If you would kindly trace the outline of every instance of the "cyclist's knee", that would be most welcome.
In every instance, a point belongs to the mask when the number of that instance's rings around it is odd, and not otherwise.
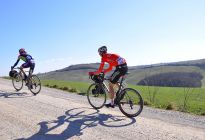
[[[30,77],[33,73],[34,69],[32,68],[30,68],[29,73]]]
[[[109,82],[109,87],[114,87],[115,83],[114,85],[112,82]]]

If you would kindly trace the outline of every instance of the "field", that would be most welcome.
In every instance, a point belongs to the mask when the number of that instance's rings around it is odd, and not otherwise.
[[[60,89],[65,90],[71,92],[73,91],[74,92],[85,94],[89,86],[89,84],[88,83],[80,82],[72,82],[68,81],[52,80],[41,80],[41,81],[43,85],[48,87]]]
[[[145,104],[145,105],[158,108],[170,110],[174,110],[186,112],[199,115],[205,115],[205,89],[203,88],[186,88],[166,87],[158,87],[142,86],[128,85],[128,87],[130,87],[134,88],[140,92],[144,100]],[[49,87],[53,88],[57,88],[63,90],[80,94],[85,95],[88,88],[90,84],[89,83],[81,82],[74,82],[55,80],[42,80],[43,85]]]

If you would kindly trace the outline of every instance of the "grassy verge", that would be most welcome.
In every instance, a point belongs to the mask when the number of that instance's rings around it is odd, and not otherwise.
[[[158,108],[170,110],[175,110],[200,115],[204,115],[205,117],[205,89],[203,88],[186,88],[166,87],[155,87],[141,86],[129,85],[129,87],[133,88],[139,91],[144,99],[145,105]],[[55,88],[63,90],[80,94],[85,95],[88,88],[90,84],[81,82],[57,81],[59,80],[43,80],[42,82],[44,86]]]
[[[7,76],[2,76],[4,77],[0,77],[2,78],[10,80],[11,78]]]
[[[81,82],[74,82],[66,81],[50,80],[43,80],[41,81],[43,85],[47,87],[59,89],[73,93],[77,93],[80,94],[85,95],[90,84]]]
[[[139,86],[135,86],[131,85],[130,87],[131,87],[141,92],[146,105],[152,106],[153,107],[165,109],[170,110],[175,110],[184,112],[191,113],[199,115],[204,115],[205,117],[205,89],[203,88],[187,88],[167,87],[155,87]]]

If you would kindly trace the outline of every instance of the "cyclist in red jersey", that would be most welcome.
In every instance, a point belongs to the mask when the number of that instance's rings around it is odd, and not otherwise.
[[[116,54],[107,53],[107,47],[105,46],[103,46],[99,48],[98,51],[99,54],[102,58],[100,66],[98,70],[94,72],[89,72],[89,75],[97,75],[103,72],[105,74],[111,71],[112,71],[113,67],[116,67],[115,71],[113,73],[110,78],[109,87],[110,96],[111,102],[108,104],[105,105],[108,107],[113,107],[115,106],[114,103],[115,94],[114,89],[115,83],[116,85],[121,76],[123,76],[127,73],[128,69],[127,64],[125,59]],[[107,64],[108,62],[109,66],[106,70],[103,69],[106,62]]]

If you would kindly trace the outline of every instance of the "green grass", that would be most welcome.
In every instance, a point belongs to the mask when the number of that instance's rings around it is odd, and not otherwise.
[[[186,88],[166,87],[149,87],[149,89],[145,86],[129,86],[139,91],[143,97],[143,98],[148,105],[158,108],[167,109],[171,106],[171,109],[186,112],[201,115],[205,115],[205,89],[203,88],[190,88],[192,89]],[[188,100],[186,105],[188,106],[184,107],[184,101],[187,94],[188,96]],[[152,96],[154,95],[154,91],[156,94],[154,100],[153,100]],[[186,92],[189,91],[188,93]],[[150,95],[149,93],[150,91]]]
[[[185,107],[184,108],[185,93],[190,89],[186,88],[166,87],[153,87],[141,86],[129,85],[129,87],[133,88],[139,91],[141,94],[144,100],[146,105],[153,107],[164,109],[174,110],[186,112],[199,115],[205,115],[205,89],[203,88],[191,88],[190,91],[191,91],[188,95],[188,101]],[[79,82],[60,81],[56,80],[43,80],[42,82],[44,86],[61,89],[63,90],[76,92],[81,94],[85,94],[90,84],[89,83]],[[154,94],[155,92],[156,94],[155,98],[151,98]]]
[[[2,76],[4,77],[0,77],[2,78],[10,80],[12,78],[8,76]]]
[[[43,80],[41,81],[43,85],[49,87],[53,88],[62,89],[62,90],[65,89],[68,91],[72,90],[72,89],[78,93],[83,94],[85,94],[86,93],[89,86],[89,84],[88,83],[80,82],[73,82],[67,81],[51,80]]]

